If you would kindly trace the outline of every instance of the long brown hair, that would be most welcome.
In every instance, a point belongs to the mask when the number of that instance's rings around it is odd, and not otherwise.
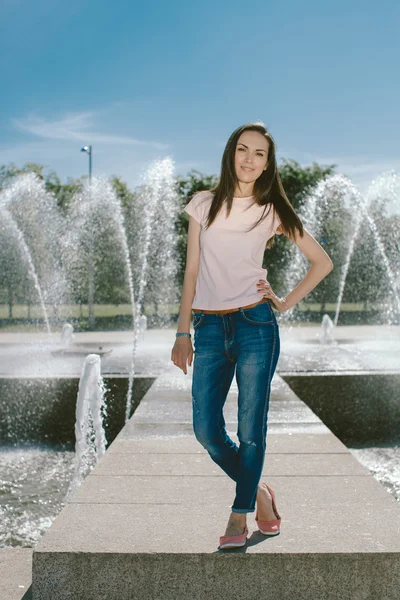
[[[304,234],[303,225],[293,208],[285,193],[279,174],[276,162],[276,146],[273,138],[262,122],[253,122],[238,127],[230,136],[225,147],[221,163],[221,173],[218,184],[209,190],[214,196],[209,211],[205,227],[209,227],[216,217],[226,200],[227,204],[227,215],[229,216],[232,207],[234,190],[238,181],[235,169],[235,155],[238,139],[244,131],[256,131],[262,134],[267,140],[269,144],[268,155],[268,166],[254,183],[253,191],[254,201],[265,208],[260,218],[248,231],[250,231],[267,217],[271,209],[276,211],[282,223],[282,227],[290,237],[294,237],[297,228],[302,238]],[[266,244],[267,248],[274,244],[274,235]]]

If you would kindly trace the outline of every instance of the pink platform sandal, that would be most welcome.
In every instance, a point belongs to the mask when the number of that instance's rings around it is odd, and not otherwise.
[[[278,535],[280,532],[281,517],[278,512],[275,502],[275,498],[274,491],[267,484],[263,482],[262,485],[266,487],[269,491],[272,497],[272,506],[277,519],[268,521],[258,521],[258,510],[254,519],[257,521],[258,528],[262,534],[269,536]]]
[[[220,542],[219,549],[231,548],[236,547],[240,547],[245,546],[248,533],[248,529],[246,525],[244,532],[242,534],[236,535],[227,536],[222,536],[219,538]]]

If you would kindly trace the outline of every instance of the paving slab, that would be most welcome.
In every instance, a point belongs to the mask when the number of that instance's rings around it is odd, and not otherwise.
[[[165,476],[217,476],[225,479],[227,475],[210,459],[209,454],[205,451],[196,453],[148,453],[144,454],[131,452],[130,454],[106,453],[105,457],[100,461],[90,475],[90,477],[101,476],[152,476],[156,477]],[[295,453],[272,453],[267,444],[267,452],[264,463],[263,477],[268,477],[272,475],[291,476],[344,475],[359,475],[370,476],[370,471],[347,453],[331,453],[328,460],[325,452],[320,454],[314,453],[303,454]],[[284,442],[285,434],[279,434]]]
[[[187,483],[177,478],[172,482],[176,491],[174,496],[166,492],[168,478],[153,478],[148,482],[141,478],[139,483],[153,492],[140,491],[140,484],[136,488],[136,493],[129,495],[127,487],[113,494],[109,502],[104,502],[104,496],[100,496],[97,502],[69,503],[44,536],[40,546],[40,552],[82,552],[93,554],[112,552],[145,554],[154,552],[201,555],[217,552],[218,537],[226,524],[234,496],[234,483],[227,479],[224,483],[218,478],[195,477]],[[282,517],[282,533],[274,538],[266,538],[257,529],[253,512],[248,515],[249,543],[243,551],[249,554],[262,553],[286,554],[290,557],[296,554],[398,552],[400,529],[400,511],[395,499],[381,486],[377,488],[373,478],[368,476],[354,477],[306,476],[295,478],[271,476],[267,479],[276,492],[277,505]],[[121,484],[121,480],[116,477],[115,488]],[[379,515],[375,514],[378,501]]]
[[[267,448],[268,454],[279,453],[309,454],[332,453],[340,453],[349,454],[349,450],[339,439],[323,428],[317,433],[290,432],[284,435],[268,428],[267,441]],[[193,431],[188,429],[188,433],[179,437],[170,437],[166,439],[149,438],[143,439],[132,439],[120,434],[108,448],[106,455],[117,454],[154,454],[183,453],[187,454],[196,453],[208,454],[204,447],[200,444],[194,436]],[[231,433],[231,438],[238,444],[237,434]],[[97,465],[100,466],[101,460]]]
[[[187,396],[185,403],[181,400],[169,399],[166,402],[161,399],[146,402],[138,413],[135,418],[135,426],[139,423],[192,423],[192,404],[187,402]],[[300,400],[283,400],[279,402],[271,402],[268,418],[269,423],[279,422],[282,423],[300,422],[315,423],[320,422],[320,420],[314,412]],[[234,423],[237,418],[238,406],[238,402],[237,398],[233,398],[224,404],[224,416],[226,421]]]
[[[133,422],[135,423],[128,422],[119,435],[119,440],[126,440],[135,439],[139,440],[160,439],[168,439],[171,437],[180,436],[184,437],[193,435],[193,428],[191,423],[185,422],[178,423],[158,422]],[[295,423],[274,421],[270,421],[268,427],[269,432],[285,433],[288,435],[295,433],[323,434],[330,430],[320,421],[310,422],[301,422]],[[232,436],[237,427],[237,422],[231,421],[227,421],[226,426],[228,434]]]

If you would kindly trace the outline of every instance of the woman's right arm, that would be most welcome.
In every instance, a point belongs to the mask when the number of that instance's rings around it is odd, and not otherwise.
[[[201,225],[191,216],[189,216],[189,222],[187,248],[186,264],[183,284],[181,298],[177,332],[190,332],[192,306],[194,297],[200,260],[200,237]],[[187,337],[177,337],[171,355],[171,359],[175,365],[182,369],[185,374],[187,373],[186,366],[186,361],[191,367],[193,354],[191,339]]]

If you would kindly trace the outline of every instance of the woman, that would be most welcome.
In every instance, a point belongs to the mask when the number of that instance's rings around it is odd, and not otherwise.
[[[211,190],[196,193],[183,210],[190,215],[188,232],[187,257],[176,340],[171,353],[171,360],[186,374],[193,357],[190,329],[191,311],[193,315],[195,352],[192,387],[193,425],[195,436],[212,458],[236,483],[236,494],[225,533],[220,539],[220,549],[245,545],[248,532],[245,516],[257,507],[256,520],[259,528],[266,536],[279,534],[281,517],[278,513],[273,490],[260,480],[265,456],[267,424],[271,382],[280,352],[279,329],[272,307],[281,312],[289,310],[309,293],[334,267],[328,255],[311,234],[306,231],[285,194],[277,169],[274,140],[263,123],[256,122],[239,127],[230,136],[223,154],[219,183]],[[301,282],[284,297],[277,297],[267,280],[267,269],[262,269],[264,250],[272,245],[275,234],[285,234],[311,262],[311,267]],[[235,370],[238,389],[238,447],[226,433],[223,408]]]

